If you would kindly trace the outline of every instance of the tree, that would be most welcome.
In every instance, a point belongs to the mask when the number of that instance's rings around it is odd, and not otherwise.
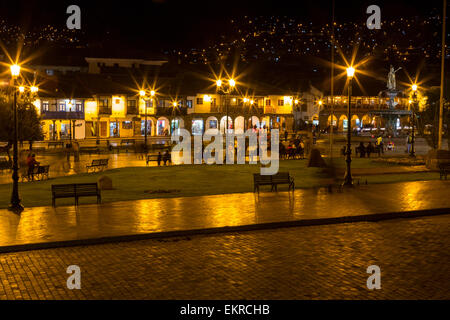
[[[426,103],[424,104],[423,108],[416,113],[417,117],[417,128],[420,135],[424,137],[427,142],[433,149],[437,149],[438,143],[438,134],[440,98],[440,88],[439,87],[428,90]],[[449,106],[448,102],[444,100],[444,111],[443,124],[444,136],[447,136],[449,147],[450,150],[450,135],[449,131],[450,121],[450,117]]]
[[[18,140],[22,143],[27,140],[30,144],[30,150],[32,147],[32,143],[43,139],[44,135],[42,130],[40,117],[35,106],[28,102],[19,102],[17,111],[18,119]],[[14,138],[14,128],[12,104],[5,100],[0,102],[0,123],[2,124],[0,127],[0,141],[5,141],[12,145]]]

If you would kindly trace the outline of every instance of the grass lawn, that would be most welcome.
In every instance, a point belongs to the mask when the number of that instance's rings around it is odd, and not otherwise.
[[[132,167],[108,170],[101,173],[82,174],[55,178],[45,181],[20,183],[19,187],[22,203],[26,207],[51,205],[51,184],[94,182],[102,175],[106,175],[112,179],[114,190],[102,190],[102,202],[156,198],[193,196],[232,193],[253,192],[253,180],[252,173],[259,173],[259,165],[188,165],[164,167]],[[294,176],[296,188],[312,188],[329,184],[330,180],[322,168],[306,168],[307,160],[285,160],[280,162],[279,171],[288,171]],[[372,176],[368,178],[369,183],[382,183],[415,180],[426,180],[439,178],[439,173],[421,173],[419,174],[397,174],[378,176]],[[6,208],[9,203],[12,185],[3,183],[0,187],[0,208]],[[356,159],[352,164],[356,168],[365,168],[387,166],[392,164],[375,163],[368,159]],[[75,199],[57,199],[57,205],[73,204]],[[80,203],[95,203],[95,198],[80,198]],[[169,193],[146,193],[150,191],[164,190],[175,190]]]

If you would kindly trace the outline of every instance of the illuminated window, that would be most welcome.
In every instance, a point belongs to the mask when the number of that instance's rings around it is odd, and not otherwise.
[[[77,112],[83,112],[83,103],[80,101],[76,101],[75,106],[76,113]]]
[[[192,100],[188,100],[186,101],[186,105],[188,108],[192,108],[193,104],[193,101]]]
[[[47,101],[43,101],[42,106],[42,111],[49,111],[49,102]]]
[[[59,101],[58,108],[59,106],[58,111],[62,111],[62,112],[66,111],[66,103],[62,101],[60,103]]]

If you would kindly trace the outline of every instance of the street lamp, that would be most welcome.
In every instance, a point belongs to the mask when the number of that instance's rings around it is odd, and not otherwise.
[[[418,85],[414,84],[412,86],[413,95],[412,112],[412,118],[411,116],[412,122],[412,126],[411,143],[410,157],[415,157],[415,116],[417,100],[417,86]]]
[[[11,198],[11,203],[9,209],[15,212],[19,212],[23,211],[23,207],[21,204],[21,200],[19,197],[18,182],[19,178],[18,173],[18,127],[17,104],[17,96],[16,79],[20,73],[20,66],[16,64],[10,66],[10,68],[12,79],[12,84],[14,92],[13,105],[13,118],[14,126],[13,139],[14,137],[13,146],[13,172],[12,176],[13,184],[13,188]]]
[[[230,95],[233,91],[235,87],[236,83],[234,79],[229,79],[225,85],[222,80],[218,79],[217,81],[216,79],[216,86],[217,92],[221,95],[226,95],[224,96]],[[226,134],[228,133],[229,119],[228,107],[228,103],[229,102],[225,101],[226,115],[225,126],[224,133]]]
[[[149,100],[144,98],[147,96],[145,90],[141,90],[140,89],[139,94],[144,101],[145,105],[145,109],[144,122],[145,122],[144,127],[144,151],[147,152],[147,138],[148,134],[147,123],[147,103]],[[150,100],[152,100],[155,95],[156,94],[154,90],[151,90],[150,93],[151,98]]]
[[[347,137],[346,160],[346,171],[343,184],[345,186],[353,186],[353,181],[351,173],[351,121],[347,120]],[[351,104],[352,86],[352,82],[355,71],[355,69],[351,66],[346,69],[347,73],[347,77],[349,82],[348,85],[348,100],[347,119],[351,119]]]

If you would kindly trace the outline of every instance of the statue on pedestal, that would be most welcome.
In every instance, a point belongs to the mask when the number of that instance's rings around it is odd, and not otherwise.
[[[391,64],[390,69],[390,70],[388,74],[387,87],[390,90],[395,91],[396,89],[396,84],[395,73],[401,69],[401,67],[400,67],[396,70],[394,70],[394,68]]]

